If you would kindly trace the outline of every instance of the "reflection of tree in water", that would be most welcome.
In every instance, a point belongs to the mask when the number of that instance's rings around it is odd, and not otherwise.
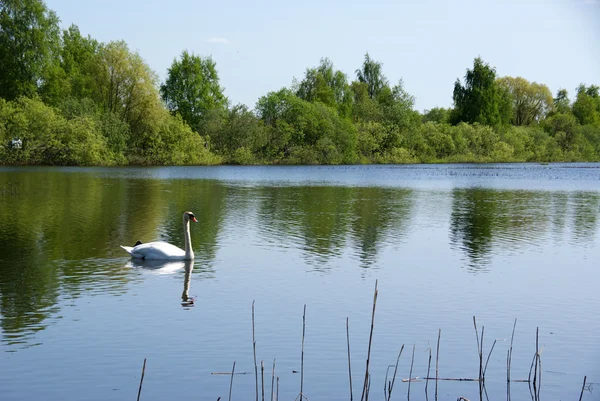
[[[345,244],[345,233],[348,222],[348,215],[350,188],[340,187],[318,187],[263,187],[259,189],[258,193],[262,201],[259,207],[259,229],[262,235],[268,240],[285,238],[285,241],[290,241],[305,251],[305,255],[309,263],[320,268],[334,255],[339,255]]]
[[[599,197],[597,193],[583,193],[574,195],[571,200],[572,206],[568,207],[568,194],[544,191],[473,189],[457,189],[453,191],[453,202],[451,218],[451,242],[467,254],[469,261],[469,269],[473,271],[486,270],[494,251],[494,247],[503,248],[503,253],[513,253],[540,244],[547,235],[562,232],[572,212],[574,236],[578,238],[594,238],[597,224]]]
[[[492,224],[496,207],[496,203],[490,200],[491,190],[479,189],[457,189],[453,191],[453,198],[451,220],[451,242],[456,246],[458,246],[466,252],[470,262],[469,266],[470,270],[485,270],[492,244]]]
[[[590,244],[594,242],[598,224],[598,219],[600,212],[600,194],[591,192],[578,192],[573,194],[571,199],[572,203],[572,220],[573,242]]]
[[[308,263],[319,269],[325,269],[332,257],[339,256],[346,247],[349,240],[355,246],[357,255],[366,268],[376,260],[376,255],[381,244],[387,236],[393,236],[390,232],[400,232],[406,225],[405,219],[409,212],[409,203],[410,191],[375,188],[331,187],[265,187],[260,189],[260,194],[263,199],[259,212],[261,234],[268,239],[283,238],[296,243],[299,248],[303,249]]]
[[[374,263],[382,244],[386,241],[395,241],[403,234],[410,223],[409,218],[412,206],[412,190],[389,189],[376,187],[367,188],[357,188],[353,193],[351,236],[356,248],[362,267],[368,267]]]
[[[552,194],[551,209],[551,229],[554,237],[562,240],[561,238],[566,226],[566,221],[568,206],[569,194],[565,192],[557,192]]]

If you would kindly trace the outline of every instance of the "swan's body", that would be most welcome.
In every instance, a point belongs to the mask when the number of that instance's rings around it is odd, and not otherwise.
[[[187,260],[185,251],[176,246],[166,242],[160,242],[153,242],[141,244],[134,247],[120,246],[126,251],[135,259],[154,260]],[[193,259],[193,256],[188,259]]]
[[[133,247],[120,246],[126,251],[135,259],[152,260],[190,260],[194,259],[194,255],[191,244],[189,225],[190,220],[196,222],[197,220],[192,212],[185,212],[183,215],[183,224],[185,239],[185,250],[169,243],[160,241],[147,243],[140,243]]]

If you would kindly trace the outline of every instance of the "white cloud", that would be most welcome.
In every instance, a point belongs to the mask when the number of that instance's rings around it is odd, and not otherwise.
[[[207,43],[223,44],[227,45],[232,43],[227,39],[222,37],[221,37],[211,37],[206,40]]]

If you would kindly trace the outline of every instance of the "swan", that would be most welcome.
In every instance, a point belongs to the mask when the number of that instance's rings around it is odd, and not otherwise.
[[[190,236],[190,221],[197,223],[198,221],[192,212],[187,211],[183,213],[183,226],[185,238],[185,251],[169,243],[160,241],[156,242],[142,243],[137,244],[133,247],[121,246],[124,250],[130,254],[132,258],[136,259],[151,260],[194,260],[194,254],[192,248]]]

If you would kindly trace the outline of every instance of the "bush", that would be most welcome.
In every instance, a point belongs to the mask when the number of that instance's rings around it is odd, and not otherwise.
[[[103,136],[95,120],[89,117],[79,117],[68,121],[54,109],[46,105],[37,99],[20,98],[12,102],[0,102],[0,119],[3,123],[0,132],[2,143],[6,143],[12,138],[21,138],[23,142],[23,148],[18,150],[3,148],[4,155],[2,159],[14,164],[82,165],[106,165],[115,164]]]

